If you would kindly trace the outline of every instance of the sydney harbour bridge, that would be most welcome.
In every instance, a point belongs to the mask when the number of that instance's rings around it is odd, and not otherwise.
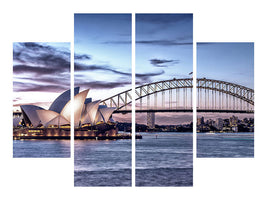
[[[139,86],[135,88],[135,112],[193,112],[193,79],[191,78],[178,79],[174,78],[174,79],[155,82]],[[231,113],[254,113],[254,90],[244,86],[224,81],[202,78],[198,78],[196,81],[196,86],[197,112]],[[115,113],[128,113],[132,111],[131,107],[132,101],[132,90],[130,89],[103,100],[101,103],[110,107],[116,107]]]
[[[194,82],[192,78],[186,78],[178,79],[174,78],[174,79],[155,82],[142,85],[135,88],[135,112],[153,113],[162,112],[193,112],[193,84]],[[201,112],[206,113],[210,112],[217,113],[254,113],[254,90],[250,88],[237,84],[219,80],[199,78],[196,81],[196,100],[197,98],[196,106],[197,112]],[[132,112],[132,103],[133,99],[132,90],[130,89],[120,93],[101,101],[101,104],[111,107],[115,107],[116,109],[114,113],[120,113],[124,114]],[[21,115],[21,112],[13,112],[14,117]]]

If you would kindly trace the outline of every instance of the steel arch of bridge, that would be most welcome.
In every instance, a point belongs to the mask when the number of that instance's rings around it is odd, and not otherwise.
[[[254,90],[241,85],[236,84],[224,81],[210,79],[202,78],[201,79],[197,79],[197,88],[207,89],[220,92],[233,96],[242,100],[252,105],[254,105]]]
[[[218,92],[223,94],[232,96],[245,102],[250,105],[254,106],[254,90],[240,85],[224,81],[204,78],[200,78],[196,80],[196,83],[198,91],[202,89],[205,90]],[[138,100],[153,94],[169,90],[185,88],[193,88],[193,79],[191,78],[178,79],[174,78],[174,79],[155,82],[139,86],[135,88],[136,100]],[[102,104],[106,105],[110,107],[116,107],[117,111],[128,105],[132,103],[132,90],[130,89],[120,93],[113,96],[102,101]],[[224,111],[227,112],[227,110]]]

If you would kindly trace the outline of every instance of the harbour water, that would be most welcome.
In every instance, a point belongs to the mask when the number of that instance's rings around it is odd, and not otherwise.
[[[136,186],[192,186],[193,175],[192,138],[192,133],[188,134],[176,133],[155,133],[151,134],[145,133],[140,133],[143,135],[143,139],[136,140]],[[108,140],[104,141],[94,140],[75,140],[75,145],[74,158],[75,162],[74,185],[77,186],[131,186],[131,175],[132,171],[131,166],[131,140]]]
[[[141,133],[144,139],[136,139],[136,186],[192,186],[193,182],[193,168],[192,145],[192,133]],[[132,176],[132,140],[74,140],[74,186],[131,186],[132,182],[131,178]],[[23,158],[36,157],[42,158],[49,157],[70,157],[70,140],[13,140],[13,157],[19,157]]]
[[[251,133],[218,133],[212,134],[198,133],[197,136],[197,157],[211,157],[224,158],[222,157],[235,158],[233,157],[245,158],[254,157],[254,133],[249,132]]]
[[[70,140],[41,140],[33,139],[31,140],[13,140],[13,157],[16,158],[45,158],[49,157],[62,158],[69,158],[70,156]]]
[[[131,140],[75,140],[74,147],[74,185],[77,186],[131,186]]]
[[[136,186],[193,186],[193,166],[192,133],[175,133],[165,132],[163,133],[141,133],[144,139],[136,141]]]

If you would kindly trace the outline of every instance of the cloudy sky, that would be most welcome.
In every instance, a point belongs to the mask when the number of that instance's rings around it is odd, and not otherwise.
[[[75,33],[74,43],[75,53],[88,56],[81,58],[75,57],[75,85],[80,86],[84,89],[91,88],[90,94],[95,98],[105,98],[127,89],[131,88],[131,14],[75,14],[74,19],[74,35]],[[192,14],[136,14],[136,85],[167,79],[190,77],[188,74],[192,71],[192,51],[193,29]]]
[[[204,77],[208,78],[213,79],[221,80],[234,83],[248,87],[254,89],[254,43],[229,43],[225,42],[223,43],[197,43],[197,77],[201,78]]]
[[[186,78],[190,77],[189,74],[193,69],[193,14],[137,14],[136,17],[136,74],[143,73],[153,72],[154,75],[141,80],[137,79],[135,84],[139,85],[145,83],[176,78]]]
[[[46,109],[54,99],[62,92],[70,88],[70,43],[45,43],[25,42],[23,43],[13,43],[13,100],[14,110],[19,109],[18,105],[25,104],[32,104],[42,106]]]
[[[84,55],[84,57],[75,57],[75,72],[74,76],[75,82],[75,86],[80,86],[81,90],[90,88],[89,96],[91,96],[94,100],[107,98],[118,93],[131,88],[131,40],[131,14],[74,14],[74,48],[75,54]]]

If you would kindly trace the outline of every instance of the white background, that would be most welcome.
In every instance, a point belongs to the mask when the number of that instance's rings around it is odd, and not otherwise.
[[[0,51],[1,108],[0,168],[1,199],[117,199],[225,199],[266,199],[267,178],[266,121],[266,87],[266,38],[267,34],[266,27],[266,5],[261,1],[230,1],[226,0],[221,2],[214,1],[174,1],[166,0],[157,2],[147,0],[130,2],[125,0],[89,1],[57,1],[53,0],[39,1],[10,1],[6,3],[0,2],[0,40]],[[128,188],[116,187],[110,188],[82,187],[74,187],[73,158],[55,159],[32,159],[12,158],[12,42],[73,42],[73,13],[96,13],[192,13],[194,13],[194,42],[255,42],[255,99],[256,103],[255,120],[255,158],[233,159],[194,159],[194,187],[148,188]]]

